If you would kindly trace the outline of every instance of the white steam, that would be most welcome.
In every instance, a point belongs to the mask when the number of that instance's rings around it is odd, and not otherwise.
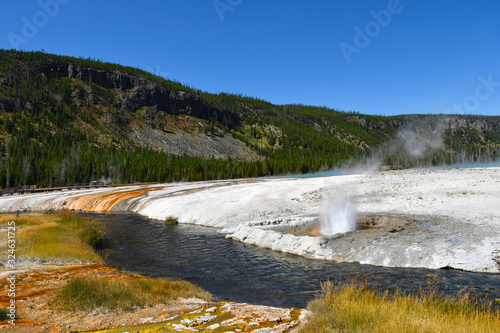
[[[421,125],[418,127],[405,127],[398,132],[396,139],[396,143],[402,144],[407,155],[408,156],[417,158],[422,157],[440,148],[444,144],[443,135],[443,127],[439,124],[433,127],[429,126]]]
[[[357,215],[355,207],[347,195],[343,190],[336,188],[331,188],[329,189],[325,189],[323,195],[323,201],[320,210],[320,232],[324,235],[333,235],[339,233],[343,233],[356,230],[357,226]]]

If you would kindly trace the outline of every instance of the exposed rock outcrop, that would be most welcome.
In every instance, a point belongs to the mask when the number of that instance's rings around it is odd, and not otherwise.
[[[240,116],[231,112],[206,105],[199,95],[184,91],[171,89],[167,86],[151,80],[143,76],[136,76],[120,71],[108,71],[85,67],[74,63],[62,63],[53,61],[48,64],[43,65],[40,70],[43,74],[53,77],[66,77],[84,82],[88,84],[95,84],[107,89],[117,89],[125,93],[120,95],[114,102],[114,107],[130,112],[134,112],[143,107],[153,107],[158,111],[165,111],[170,114],[179,115],[186,115],[209,120],[214,119],[230,127],[238,125],[241,121]]]

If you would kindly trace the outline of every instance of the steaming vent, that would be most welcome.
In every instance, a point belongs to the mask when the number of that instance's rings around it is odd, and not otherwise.
[[[320,227],[319,232],[323,235],[334,235],[340,233],[344,233],[357,230],[358,228],[356,208],[347,195],[342,189],[332,188],[331,189],[325,190],[323,196],[323,200],[320,211]]]

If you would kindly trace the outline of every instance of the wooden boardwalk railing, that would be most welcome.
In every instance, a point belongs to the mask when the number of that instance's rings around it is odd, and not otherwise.
[[[87,189],[105,187],[113,187],[119,185],[107,185],[103,182],[93,182],[89,183],[72,184],[64,187],[42,188],[37,188],[36,185],[25,185],[13,187],[2,189],[0,189],[0,196],[9,195],[20,194],[33,193],[46,192],[57,191],[70,190]]]

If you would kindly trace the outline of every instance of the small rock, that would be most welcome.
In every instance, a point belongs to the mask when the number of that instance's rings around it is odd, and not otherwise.
[[[167,320],[165,321],[169,321],[177,318],[179,316],[177,315],[173,316],[165,319]]]
[[[144,318],[140,320],[140,324],[144,324],[144,323],[152,321],[154,318],[155,317],[147,317],[149,318]]]
[[[193,319],[198,325],[203,324],[205,324],[218,318],[217,317],[216,315],[204,315],[206,316],[202,316],[194,318]]]
[[[189,327],[179,324],[174,324],[172,325],[175,331],[180,330],[180,331],[184,330],[193,331],[197,331],[196,329]]]
[[[205,310],[205,312],[207,312],[211,313],[216,311],[217,309],[217,307],[212,307]]]
[[[208,326],[207,329],[212,330],[214,330],[220,327],[222,325],[218,324],[215,324]]]
[[[267,327],[268,328],[263,328],[253,331],[253,333],[269,333],[273,332],[273,328]]]
[[[303,322],[305,320],[312,314],[310,311],[306,310],[302,310],[299,316],[299,321]]]
[[[223,312],[231,310],[234,306],[231,304],[225,304],[221,309]]]

